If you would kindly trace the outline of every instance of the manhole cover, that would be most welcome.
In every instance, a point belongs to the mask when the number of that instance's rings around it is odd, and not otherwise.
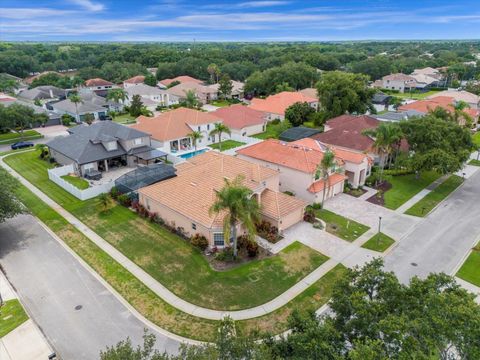
[[[76,307],[75,305],[75,310],[81,310],[82,309],[82,305],[77,305]]]
[[[412,262],[411,265],[413,266],[417,266],[418,264],[414,262]]]

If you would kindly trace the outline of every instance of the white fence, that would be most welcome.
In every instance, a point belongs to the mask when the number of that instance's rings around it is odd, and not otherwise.
[[[48,170],[49,179],[64,189],[68,192],[76,197],[81,200],[85,200],[93,198],[103,193],[108,193],[115,184],[114,181],[100,185],[95,185],[83,190],[79,189],[65,180],[60,177],[74,172],[74,168],[73,165],[67,165],[65,166],[59,167]]]

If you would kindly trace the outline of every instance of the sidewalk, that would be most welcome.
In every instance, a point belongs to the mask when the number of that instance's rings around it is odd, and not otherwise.
[[[444,175],[433,182],[424,189],[422,190],[411,198],[406,202],[396,209],[395,212],[399,213],[403,213],[402,214],[427,195],[433,190],[446,180],[449,176],[450,175]]]
[[[457,277],[455,277],[456,282],[465,289],[474,294],[475,296],[476,294],[476,301],[479,305],[480,303],[480,288],[464,280]]]
[[[162,299],[172,306],[188,314],[202,318],[214,320],[222,320],[225,316],[229,316],[235,320],[243,320],[265,315],[278,309],[285,305],[298,295],[308,288],[312,283],[318,280],[330,269],[337,265],[328,261],[323,264],[282,294],[268,302],[253,308],[235,311],[226,311],[207,309],[190,303],[180,298],[169,290],[92,230],[20,175],[6,164],[3,160],[4,156],[0,158],[0,165],[4,167],[10,174],[18,179],[25,186],[49,206],[56,211],[89,239],[129,271]],[[52,232],[52,234],[59,242],[63,244],[62,240]],[[89,267],[89,271],[94,272]]]
[[[29,319],[0,339],[0,360],[20,360],[47,359],[54,352],[41,332],[32,319]],[[3,273],[0,272],[0,291],[5,302],[6,301],[18,298],[15,292],[5,277]]]

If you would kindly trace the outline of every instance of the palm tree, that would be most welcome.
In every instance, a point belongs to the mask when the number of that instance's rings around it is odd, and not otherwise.
[[[117,88],[119,89],[112,89],[108,91],[107,96],[106,95],[107,100],[111,100],[117,103],[121,102],[122,100],[122,104],[127,98],[127,94],[125,90],[123,89]]]
[[[315,180],[322,178],[325,183],[323,188],[322,199],[322,209],[325,200],[326,190],[330,193],[330,171],[336,164],[335,156],[333,152],[328,148],[324,153],[321,161],[318,165],[315,175]]]
[[[224,239],[228,245],[230,240],[230,235],[232,235],[233,241],[233,253],[235,258],[237,255],[237,226],[240,222],[247,232],[247,235],[254,240],[255,230],[255,223],[259,220],[260,208],[250,189],[242,185],[243,177],[238,175],[232,182],[225,178],[225,186],[217,192],[215,201],[209,210],[210,214],[214,214],[225,213],[223,224]]]
[[[106,211],[108,208],[110,203],[110,199],[108,194],[107,193],[103,193],[99,195],[98,199],[100,204],[103,209],[103,211]]]
[[[187,135],[191,139],[194,146],[195,152],[197,149],[197,141],[201,140],[203,138],[203,134],[199,131],[192,131],[191,133]]]
[[[222,134],[224,133],[229,134],[227,135],[231,136],[231,132],[230,128],[222,123],[216,123],[214,129],[210,132],[210,136],[213,136],[214,139],[216,134],[218,134],[219,138],[219,149],[221,152]]]
[[[382,181],[383,171],[387,161],[391,161],[390,157],[393,151],[395,145],[399,146],[399,144],[402,138],[402,134],[398,124],[390,123],[381,123],[377,128],[365,130],[362,134],[374,137],[374,142],[373,147],[374,149],[380,157],[380,168],[381,170],[379,180]]]
[[[85,116],[84,121],[89,125],[91,125],[95,119],[94,114],[92,113],[89,113],[85,114]]]
[[[463,101],[459,101],[454,105],[453,114],[452,113],[453,120],[459,124],[463,120],[465,123],[465,127],[472,128],[473,118],[464,110],[470,108],[469,104]]]
[[[186,95],[185,100],[185,104],[187,108],[191,108],[191,109],[195,108],[198,104],[198,100],[195,91],[191,90],[187,90],[185,93]]]
[[[71,102],[75,104],[76,114],[76,121],[79,122],[78,108],[78,104],[83,102],[82,98],[77,94],[71,94],[68,98]]]

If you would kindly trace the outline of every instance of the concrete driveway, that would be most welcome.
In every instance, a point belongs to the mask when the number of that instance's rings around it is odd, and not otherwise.
[[[410,231],[417,224],[421,221],[419,218],[396,213],[396,212],[378,205],[373,204],[365,200],[360,199],[344,193],[342,193],[325,202],[325,209],[329,210],[368,226],[373,230],[377,231],[379,223],[379,217],[382,217],[381,231],[398,241]]]
[[[53,126],[42,128],[35,128],[34,130],[44,135],[44,138],[31,140],[25,140],[36,144],[44,144],[52,139],[57,136],[65,136],[69,133],[66,131],[67,127],[60,125]],[[11,144],[0,145],[0,152],[8,151],[11,150]]]
[[[38,324],[57,352],[64,359],[97,359],[100,351],[108,345],[112,345],[129,336],[134,344],[142,343],[143,329],[148,327],[135,316],[100,282],[88,271],[30,215],[21,215],[0,225],[0,263],[32,318]],[[157,337],[157,348],[173,353],[177,351],[180,342],[150,329]]]

